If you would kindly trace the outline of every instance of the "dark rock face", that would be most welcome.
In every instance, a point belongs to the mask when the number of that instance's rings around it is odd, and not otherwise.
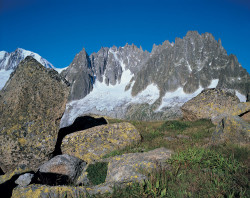
[[[12,73],[10,78],[0,93],[0,148],[1,167],[4,172],[11,171],[19,164],[26,164],[31,168],[36,169],[39,164],[48,159],[48,155],[54,150],[61,117],[63,114],[69,92],[69,83],[55,71],[51,69],[46,69],[32,57],[28,57],[20,63],[16,70]]]
[[[69,98],[70,102],[72,100],[77,100],[82,98],[86,96],[93,88],[94,78],[89,57],[86,52],[84,48],[80,53],[76,55],[73,61],[68,68],[61,73],[61,75],[65,77],[67,81],[71,84],[71,90]]]
[[[62,74],[71,84],[71,93],[69,99],[70,101],[74,100],[78,100],[84,97],[92,91],[95,80],[97,80],[101,82],[105,81],[106,85],[114,85],[120,82],[122,73],[124,69],[129,69],[133,73],[137,73],[140,69],[141,63],[147,59],[150,53],[138,48],[134,45],[128,45],[128,44],[121,48],[114,47],[110,48],[102,48],[96,53],[91,54],[90,58],[84,49],[78,54],[75,57],[73,61],[70,65]]]
[[[198,89],[200,85],[204,88],[210,85],[212,79],[220,79],[217,88],[223,88],[236,89],[241,93],[245,95],[247,94],[250,88],[250,77],[246,70],[242,68],[237,59],[233,54],[228,56],[226,50],[222,47],[220,39],[218,43],[211,34],[207,33],[200,35],[195,31],[191,31],[182,39],[176,38],[174,46],[167,42],[166,42],[156,50],[151,50],[154,52],[145,64],[142,70],[135,77],[135,83],[132,90],[134,96],[147,87],[152,82],[156,83],[162,92],[173,91],[179,87],[183,87],[186,93],[192,93]]]

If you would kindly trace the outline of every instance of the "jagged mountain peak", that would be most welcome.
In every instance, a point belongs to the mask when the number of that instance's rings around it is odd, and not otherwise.
[[[190,31],[182,38],[176,38],[174,43],[170,43],[167,39],[162,44],[153,46],[151,53],[145,51],[133,44],[131,45],[127,44],[122,47],[101,48],[97,53],[92,53],[88,61],[90,68],[81,75],[81,79],[77,76],[81,73],[78,69],[77,75],[67,74],[72,77],[72,82],[77,82],[72,88],[72,90],[84,90],[84,94],[80,96],[77,93],[74,101],[69,102],[63,121],[63,125],[70,125],[69,116],[71,120],[74,116],[88,113],[106,115],[119,118],[134,119],[142,119],[147,120],[158,119],[175,118],[179,116],[181,112],[179,108],[183,103],[200,93],[204,88],[223,88],[234,89],[243,102],[250,91],[250,76],[242,67],[239,63],[236,56],[227,54],[220,39],[217,41],[212,34],[208,33],[200,34],[196,31]]]

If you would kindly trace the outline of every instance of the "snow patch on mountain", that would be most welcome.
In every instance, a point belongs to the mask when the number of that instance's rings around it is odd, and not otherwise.
[[[211,83],[207,88],[216,88],[218,84],[219,80],[220,79],[213,79]]]
[[[237,91],[236,92],[236,96],[239,98],[240,102],[246,102],[246,96]]]
[[[12,70],[7,70],[7,71],[3,69],[1,70],[0,71],[0,90],[4,87],[5,83],[8,81],[10,74],[14,71]]]
[[[64,70],[68,68],[68,65],[67,67],[61,68],[54,68],[59,74]]]
[[[173,107],[177,106],[179,107],[183,105],[186,102],[199,94],[205,88],[203,88],[200,86],[194,93],[188,94],[184,92],[183,87],[179,87],[178,89],[173,92],[168,92],[163,96],[161,105],[160,105],[156,111],[157,112],[161,111],[165,108],[163,107]],[[214,88],[218,85],[219,79],[213,79],[208,87],[209,88]]]
[[[178,89],[173,92],[168,92],[163,96],[161,105],[160,105],[156,111],[157,112],[162,111],[164,107],[170,107],[181,106],[186,102],[199,94],[199,93],[204,89],[200,86],[194,93],[190,94],[185,93],[183,89],[183,87],[179,87]]]

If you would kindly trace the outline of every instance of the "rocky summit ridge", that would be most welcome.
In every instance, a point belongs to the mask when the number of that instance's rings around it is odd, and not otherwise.
[[[98,52],[88,55],[85,49],[76,55],[72,63],[61,73],[71,84],[71,92],[65,113],[61,122],[62,127],[66,126],[72,123],[77,116],[81,115],[92,114],[107,115],[113,117],[120,118],[146,120],[155,120],[181,117],[181,112],[180,107],[186,102],[197,95],[205,88],[225,88],[235,90],[237,95],[241,101],[246,101],[246,97],[250,90],[250,76],[238,61],[237,56],[230,54],[229,56],[223,47],[220,38],[217,42],[211,33],[200,34],[196,31],[189,31],[184,38],[176,38],[174,43],[166,41],[159,45],[154,45],[151,52],[145,51],[133,44],[122,47],[101,48]]]

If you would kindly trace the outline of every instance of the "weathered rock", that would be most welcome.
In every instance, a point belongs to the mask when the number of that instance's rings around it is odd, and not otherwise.
[[[34,198],[45,198],[49,197],[54,198],[66,196],[69,197],[89,197],[86,195],[93,195],[109,193],[113,192],[114,186],[119,186],[123,187],[130,184],[130,182],[136,181],[140,182],[148,177],[144,176],[141,172],[141,170],[144,169],[146,174],[156,169],[160,165],[167,165],[166,160],[170,157],[173,152],[170,150],[164,148],[160,148],[144,153],[140,153],[126,154],[119,156],[114,157],[107,159],[109,161],[108,172],[105,183],[99,185],[86,187],[82,186],[72,187],[74,186],[57,186],[35,185],[30,185],[26,187],[16,187],[13,192],[12,197],[19,198],[33,197]]]
[[[19,177],[21,175],[25,173],[34,173],[27,166],[23,165],[19,165],[13,172],[9,172],[4,175],[1,175],[0,178],[0,197],[11,197],[12,191],[17,185],[15,182]]]
[[[2,184],[11,179],[13,176],[18,175],[18,176],[24,173],[26,173],[32,171],[30,168],[25,165],[19,165],[14,171],[6,173],[5,175],[1,175],[0,178],[0,184]]]
[[[87,187],[61,186],[56,186],[36,185],[30,185],[26,187],[17,187],[13,190],[12,197],[15,198],[25,198],[29,197],[36,198],[46,198],[51,197],[49,198],[68,197],[83,197],[81,198],[90,197],[86,194],[91,195],[102,194],[113,191],[113,184],[105,183],[106,184],[102,184],[95,186],[91,187]]]
[[[250,124],[246,122],[238,116],[228,116],[222,119],[222,120],[217,126],[213,135],[213,139],[216,141],[231,142],[240,144],[243,143],[249,143],[250,139]]]
[[[146,179],[146,175],[141,172],[141,170],[143,170],[147,173],[149,173],[154,170],[158,168],[159,165],[167,165],[166,160],[170,158],[173,153],[172,151],[165,148],[160,148],[144,153],[136,153],[126,154],[119,156],[114,157],[109,160],[108,171],[106,179],[106,182],[111,183],[120,183],[136,181],[140,182],[141,181],[145,179]]]
[[[220,123],[222,119],[228,116],[238,116],[242,117],[242,119],[247,121],[248,119],[249,121],[248,114],[249,110],[250,112],[250,102],[246,102],[244,103],[240,103],[236,105],[231,107],[229,110],[224,112],[220,111],[222,113],[217,116],[211,118],[211,121],[216,125]]]
[[[20,176],[19,177],[19,178],[14,182],[20,186],[24,187],[28,186],[31,182],[31,181],[34,176],[35,175],[30,173],[26,173]]]
[[[224,117],[228,115],[239,115],[245,112],[250,110],[250,104],[249,102],[245,103],[240,103],[239,98],[235,95],[234,91],[225,89],[207,89],[203,91],[197,96],[185,103],[181,108],[181,109],[183,113],[183,118],[186,120],[194,121],[200,119],[210,119],[216,124]]]
[[[55,70],[47,69],[31,57],[28,57],[20,63],[16,70],[12,73],[10,78],[0,93],[0,155],[1,167],[4,172],[11,171],[19,164],[25,164],[34,169],[38,167],[38,165],[47,160],[50,153],[52,153],[55,147],[57,137],[57,133],[59,129],[60,120],[63,114],[69,92],[69,88],[66,80],[59,75]]]
[[[68,176],[70,181],[73,182],[77,179],[86,165],[86,162],[84,162],[80,159],[73,156],[71,156],[67,154],[62,154],[64,155],[59,155],[46,162],[42,165],[39,168],[39,172],[44,173],[53,173],[57,174],[64,175]]]
[[[12,195],[13,198],[26,198],[30,197],[35,198],[48,198],[48,197],[52,198],[65,197],[65,196],[70,197],[86,197],[85,190],[85,188],[69,186],[55,186],[37,185],[30,185],[26,187],[23,187],[19,186],[14,189]]]
[[[141,140],[141,136],[134,126],[129,123],[123,122],[125,123],[112,124],[94,127],[83,131],[76,132],[72,134],[68,135],[63,139],[61,147],[62,152],[79,158],[88,163],[101,158],[106,154],[110,153],[111,151],[123,148],[131,144],[139,142]]]

